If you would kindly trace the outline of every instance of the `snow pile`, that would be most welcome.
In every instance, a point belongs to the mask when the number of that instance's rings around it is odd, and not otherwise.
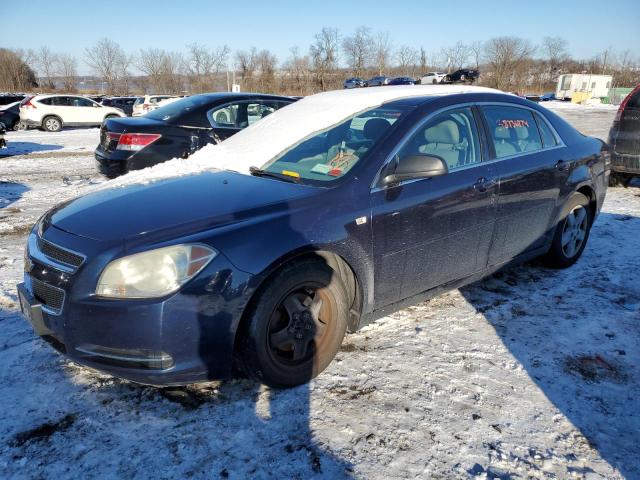
[[[275,112],[249,128],[243,130],[221,144],[207,146],[193,155],[187,160],[177,159],[143,170],[130,173],[108,184],[109,187],[128,185],[134,183],[145,183],[169,177],[192,174],[211,169],[226,169],[248,174],[249,166],[261,166],[294,144],[304,140],[313,134],[338,124],[350,116],[393,100],[419,96],[436,96],[450,94],[472,92],[499,92],[496,90],[482,87],[443,85],[428,86],[415,85],[411,86],[377,87],[361,89],[330,91],[306,97],[293,104]]]
[[[607,104],[591,101],[586,105],[574,103],[566,101],[557,101],[552,101],[542,102],[541,101],[539,105],[543,106],[551,110],[574,110],[583,111],[586,109],[605,110],[616,110],[620,107],[617,105]]]

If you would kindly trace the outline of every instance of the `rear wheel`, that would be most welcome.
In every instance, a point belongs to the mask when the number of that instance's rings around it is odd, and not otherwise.
[[[62,122],[59,118],[52,116],[48,116],[43,119],[42,126],[44,130],[51,132],[59,132],[62,128]]]
[[[566,268],[574,264],[580,257],[586,245],[593,220],[589,204],[588,198],[583,194],[576,192],[569,199],[564,209],[561,218],[556,227],[551,248],[547,255],[547,260],[550,266],[557,268]]]
[[[273,276],[259,294],[250,311],[247,323],[240,340],[239,359],[245,373],[255,379],[276,388],[290,387],[306,383],[325,369],[333,359],[341,344],[346,330],[349,309],[345,287],[334,271],[322,261],[305,260],[287,266]]]
[[[613,171],[610,173],[609,182],[609,186],[614,187],[623,186],[627,186],[629,180],[628,176],[622,173],[614,172]]]

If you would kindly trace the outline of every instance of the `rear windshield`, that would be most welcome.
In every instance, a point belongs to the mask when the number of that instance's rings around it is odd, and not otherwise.
[[[211,102],[211,98],[204,96],[191,96],[170,103],[150,112],[145,115],[148,118],[165,121],[170,121],[188,113],[198,108]]]

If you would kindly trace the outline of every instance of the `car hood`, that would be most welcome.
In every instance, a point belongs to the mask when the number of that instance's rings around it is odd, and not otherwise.
[[[216,227],[250,220],[256,217],[287,210],[291,201],[318,193],[317,188],[270,179],[240,174],[228,171],[217,171],[169,179],[146,185],[137,184],[124,188],[114,188],[100,191],[77,198],[56,207],[45,218],[46,227],[50,224],[69,233],[104,242],[132,239],[143,235],[153,237],[159,234],[171,238],[195,233]]]

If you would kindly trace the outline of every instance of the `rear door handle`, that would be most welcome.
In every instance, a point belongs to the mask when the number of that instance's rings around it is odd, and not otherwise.
[[[565,171],[569,169],[569,163],[563,160],[559,160],[555,165],[557,170],[561,171]]]
[[[484,177],[480,177],[473,185],[473,188],[477,191],[483,193],[487,191],[497,184],[496,183],[495,179],[488,179]]]

